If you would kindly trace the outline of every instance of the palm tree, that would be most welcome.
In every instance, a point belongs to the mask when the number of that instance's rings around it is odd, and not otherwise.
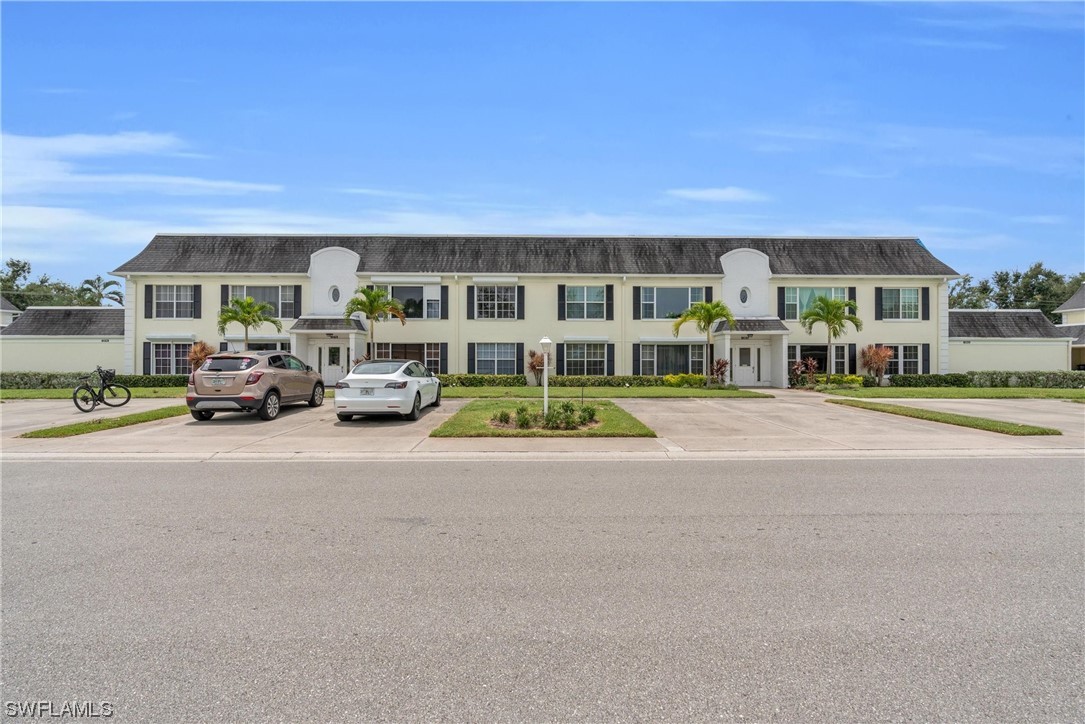
[[[91,305],[100,306],[103,301],[111,301],[123,307],[124,301],[123,293],[120,289],[120,283],[115,280],[105,280],[99,275],[92,279],[87,279],[83,281],[77,292],[82,300]]]
[[[274,326],[277,331],[282,332],[282,323],[274,316],[275,312],[274,306],[266,302],[256,302],[252,296],[242,298],[232,298],[227,306],[223,306],[220,310],[218,318],[218,334],[224,335],[228,324],[234,322],[242,325],[244,329],[244,349],[247,350],[249,346],[249,328],[257,327],[264,323],[268,323]]]
[[[706,336],[706,346],[705,351],[707,357],[711,346],[712,328],[721,320],[727,321],[729,327],[733,329],[736,322],[731,310],[722,301],[714,301],[710,302],[696,302],[673,321],[673,335],[678,337],[681,326],[687,322],[694,322],[698,330]],[[706,376],[705,384],[707,387],[710,377],[709,371],[712,366],[712,360],[706,360],[705,365]]]
[[[387,290],[379,288],[370,288],[363,286],[356,290],[356,296],[348,300],[345,309],[345,317],[349,319],[355,313],[363,313],[370,322],[369,327],[369,352],[371,360],[376,358],[375,337],[375,331],[376,321],[385,316],[394,316],[400,320],[401,326],[406,324],[406,314],[401,303],[394,298],[390,297]]]
[[[846,325],[850,322],[858,332],[862,330],[862,321],[856,314],[858,310],[855,300],[840,300],[821,295],[814,299],[808,309],[801,314],[800,323],[807,333],[811,333],[814,325],[818,323],[826,324],[828,339],[826,373],[826,384],[830,384],[832,371],[831,358],[833,338],[845,335],[847,330]]]

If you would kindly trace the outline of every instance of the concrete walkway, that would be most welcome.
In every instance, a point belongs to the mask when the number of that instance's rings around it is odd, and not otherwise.
[[[615,401],[658,433],[658,438],[545,439],[541,438],[495,438],[449,439],[428,437],[429,433],[469,401],[447,399],[441,408],[428,408],[417,423],[389,418],[365,418],[339,423],[330,404],[314,410],[303,405],[287,407],[277,420],[267,423],[252,415],[224,414],[201,424],[186,416],[71,438],[48,440],[18,439],[18,435],[27,430],[181,404],[179,399],[135,399],[123,408],[98,408],[91,414],[79,413],[69,400],[12,400],[0,404],[0,451],[5,459],[99,456],[180,459],[312,459],[331,460],[500,458],[521,459],[631,459],[925,457],[1009,455],[1085,456],[1085,405],[1055,400],[886,400],[895,403],[1060,428],[1063,436],[1015,437],[828,404],[823,394],[774,389],[775,399],[625,399]]]

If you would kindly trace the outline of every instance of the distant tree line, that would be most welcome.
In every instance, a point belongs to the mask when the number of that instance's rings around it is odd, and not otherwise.
[[[995,271],[989,279],[975,281],[970,274],[950,283],[949,296],[949,307],[957,309],[1039,309],[1054,322],[1060,321],[1054,310],[1067,301],[1085,282],[1085,272],[1065,276],[1045,267],[1041,262],[1036,262],[1025,271]]]
[[[123,306],[124,299],[120,283],[115,280],[106,280],[101,275],[85,280],[77,287],[65,282],[51,279],[48,274],[42,274],[35,280],[31,280],[31,265],[28,261],[11,258],[7,260],[0,275],[0,294],[19,309],[23,310],[30,306],[101,306],[108,302]]]

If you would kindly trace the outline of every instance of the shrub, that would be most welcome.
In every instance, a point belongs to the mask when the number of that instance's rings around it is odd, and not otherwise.
[[[0,388],[9,389],[58,389],[73,388],[82,382],[79,377],[92,376],[97,380],[94,372],[23,372],[0,372]],[[183,387],[187,385],[188,375],[117,375],[113,381],[128,387],[141,388]]]
[[[886,370],[895,353],[892,348],[872,345],[868,345],[860,351],[860,365],[867,370],[868,374],[873,375],[877,381],[877,386],[881,385]]]
[[[832,378],[832,385],[853,385],[858,386],[863,384],[863,377],[858,375],[847,375],[835,374]],[[814,376],[815,384],[819,385],[823,385],[827,383],[827,376],[824,374],[818,374]]]
[[[505,425],[510,424],[511,420],[511,413],[507,410],[501,410],[492,414],[491,421],[494,422]]]
[[[188,361],[193,371],[199,369],[207,358],[216,352],[213,347],[204,341],[200,340],[193,343],[188,354]]]
[[[890,379],[891,386],[896,387],[971,387],[972,383],[968,375],[959,373],[943,374],[901,374],[893,375]]]
[[[666,375],[662,378],[666,386],[673,387],[703,387],[706,382],[705,375],[684,373],[675,375]]]
[[[441,374],[437,376],[443,385],[450,386],[477,387],[490,387],[523,386],[525,380],[522,375],[497,375],[475,374]]]
[[[726,383],[726,378],[730,363],[728,359],[718,358],[712,363],[711,376],[716,383],[722,385]]]
[[[1022,387],[1045,388],[1085,388],[1085,371],[1078,371],[983,371],[966,373],[974,387]]]
[[[597,410],[593,405],[584,405],[579,412],[579,424],[583,426],[595,421]]]

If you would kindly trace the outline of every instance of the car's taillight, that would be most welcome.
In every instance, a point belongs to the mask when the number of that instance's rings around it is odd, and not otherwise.
[[[400,382],[390,382],[385,385],[385,388],[402,389],[407,388],[407,381],[402,381]]]
[[[247,385],[252,385],[257,383],[262,377],[264,373],[263,371],[253,371],[247,376],[245,383]]]
[[[350,388],[349,383],[341,380],[335,384],[335,389],[345,389]]]
[[[194,373],[190,373],[189,377],[188,378],[188,385],[190,386],[194,386],[195,384],[195,378]]]

